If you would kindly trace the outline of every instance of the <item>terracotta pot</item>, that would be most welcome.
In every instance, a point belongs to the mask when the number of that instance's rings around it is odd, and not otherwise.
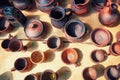
[[[26,10],[27,8],[27,10],[31,8],[32,6],[32,0],[13,0],[13,4],[14,6],[15,7],[21,10]]]
[[[110,45],[109,50],[110,54],[111,54],[115,56],[119,56],[120,54],[120,42],[114,42],[114,43]]]
[[[108,26],[112,26],[116,25],[119,20],[119,12],[117,8],[119,7],[114,3],[113,3],[108,6],[106,6],[100,11],[99,16],[99,18],[98,16],[99,20],[103,25]]]
[[[1,25],[0,29],[0,33],[6,33],[11,31],[15,28],[14,27],[11,23],[10,25],[10,22],[3,17],[1,17],[0,20],[0,27]]]
[[[3,14],[6,19],[13,25],[16,27],[19,27],[21,23],[23,26],[26,24],[27,19],[22,12],[18,9],[14,7],[4,7]]]
[[[44,53],[43,53],[39,51],[35,51],[33,52],[32,53],[30,59],[33,64],[42,63],[45,59]]]
[[[59,5],[58,1],[60,0],[35,0],[37,8],[41,11],[44,12],[50,12],[52,8],[53,9],[56,5],[57,7]]]
[[[41,73],[40,80],[58,80],[57,75],[54,71],[50,70],[45,70],[45,71]]]
[[[33,67],[33,63],[31,62],[29,57],[23,57],[16,59],[16,60],[14,64],[14,68],[11,69],[11,71],[15,71],[16,70],[22,72],[30,71]]]
[[[40,73],[35,73],[37,74],[30,74],[25,77],[24,80],[40,80]]]
[[[59,28],[60,29],[64,27],[66,23],[66,21],[67,23],[70,18],[71,18],[72,14],[72,11],[71,10],[67,8],[68,9],[65,9],[59,6],[58,6],[54,8],[53,8],[50,13],[49,16],[50,16],[52,25],[56,28]]]
[[[112,37],[109,31],[105,29],[101,28],[98,28],[94,29],[91,33],[91,39],[93,43],[97,46],[101,47],[106,46],[111,43]]]
[[[101,11],[107,4],[108,0],[92,0],[92,4],[93,8],[97,11]]]
[[[39,20],[33,19],[29,21],[24,29],[26,36],[31,40],[38,40],[42,39],[43,34],[45,29],[43,22],[42,22]]]
[[[65,34],[69,41],[74,42],[79,42],[83,40],[83,38],[85,38],[87,32],[87,28],[81,21],[72,19],[73,20],[68,21],[65,26],[64,31]]]
[[[107,54],[104,50],[101,50],[97,49],[93,51],[92,50],[91,56],[91,60],[96,63],[102,62],[106,60],[108,55]]]
[[[107,80],[118,80],[119,76],[119,72],[117,68],[115,67],[117,66],[109,66],[105,69],[104,76],[106,79]]]
[[[90,0],[78,0],[80,1],[76,0],[72,0],[72,4],[71,8],[74,13],[78,15],[84,14],[88,12],[89,10],[89,4]]]
[[[78,57],[79,59],[78,55],[79,56],[76,50],[72,48],[68,48],[66,49],[62,52],[62,53],[61,57],[63,62],[67,64],[73,64],[77,65],[78,61]]]

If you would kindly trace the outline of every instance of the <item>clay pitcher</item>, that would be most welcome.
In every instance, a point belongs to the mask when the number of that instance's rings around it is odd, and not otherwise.
[[[112,26],[116,24],[117,24],[117,23],[119,19],[119,12],[117,8],[119,7],[114,3],[113,3],[109,5],[104,7],[100,12],[99,15],[99,20],[103,25],[108,26]]]

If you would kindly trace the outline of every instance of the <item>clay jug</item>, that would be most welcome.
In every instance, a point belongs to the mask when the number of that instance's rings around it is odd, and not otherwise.
[[[103,25],[108,26],[112,26],[116,24],[117,24],[119,17],[119,12],[117,8],[119,7],[114,3],[110,3],[112,4],[106,6],[100,11],[99,16],[99,20]]]

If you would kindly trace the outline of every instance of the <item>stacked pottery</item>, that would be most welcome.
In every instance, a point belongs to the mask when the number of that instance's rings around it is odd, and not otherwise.
[[[50,10],[54,8],[54,7],[59,5],[58,2],[60,0],[35,0],[37,8],[41,11],[44,12],[50,12]]]

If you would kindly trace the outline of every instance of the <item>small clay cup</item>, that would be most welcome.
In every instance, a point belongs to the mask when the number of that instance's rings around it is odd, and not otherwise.
[[[14,64],[14,68],[11,69],[11,71],[15,71],[16,70],[22,72],[30,71],[33,67],[33,63],[31,61],[29,57],[23,57],[16,59],[16,60]]]
[[[115,56],[119,56],[120,54],[120,42],[114,42],[114,43],[110,45],[109,50],[110,54],[111,54]]]
[[[58,80],[57,74],[53,71],[51,70],[45,70],[45,71],[41,73],[40,80]]]
[[[79,42],[83,40],[83,38],[85,38],[87,31],[87,27],[83,24],[84,23],[78,20],[73,19],[69,21],[68,21],[65,26],[64,31],[65,34],[69,41],[74,42]]]
[[[91,56],[90,56],[92,61],[96,63],[98,63],[102,62],[106,60],[108,55],[107,54],[104,50],[101,50],[97,49],[91,52]]]
[[[35,73],[37,74],[30,74],[25,77],[24,80],[40,80],[40,73]]]
[[[78,65],[78,57],[79,59],[78,55],[79,56],[77,52],[74,48],[69,48],[65,49],[62,53],[61,57],[63,62],[67,64],[73,64]]]
[[[117,66],[109,66],[105,69],[104,76],[106,79],[107,80],[118,80],[119,76],[120,73],[116,67]]]
[[[110,32],[108,30],[101,28],[98,28],[94,29],[91,33],[91,40],[96,46],[101,47],[107,46],[107,45],[111,43],[112,38]]]
[[[32,53],[30,59],[33,64],[42,63],[45,59],[44,53],[43,53],[39,51],[35,51],[33,52]]]
[[[27,23],[25,28],[24,29],[26,36],[31,40],[40,40],[42,37],[44,33],[45,28],[43,22],[39,20],[35,19],[30,20],[28,23]]]

